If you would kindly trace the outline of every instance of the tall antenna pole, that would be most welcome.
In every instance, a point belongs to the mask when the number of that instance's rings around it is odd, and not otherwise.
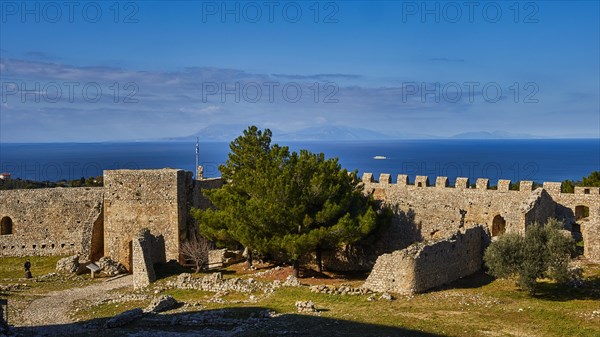
[[[196,179],[200,179],[199,174],[199,137],[197,137],[196,148],[196,158],[195,156],[196,162],[195,168],[196,170]]]

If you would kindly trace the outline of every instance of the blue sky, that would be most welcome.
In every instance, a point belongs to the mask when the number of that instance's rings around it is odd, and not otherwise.
[[[600,137],[600,9],[597,1],[475,2],[418,1],[376,2],[342,1],[333,2],[191,1],[72,2],[69,8],[63,1],[34,2],[0,1],[0,75],[2,98],[0,105],[0,142],[42,142],[123,140],[186,136],[211,126],[238,128],[242,125],[255,124],[283,132],[293,132],[304,128],[333,126],[369,129],[393,137],[420,134],[442,137],[464,132],[497,130],[548,137]]]

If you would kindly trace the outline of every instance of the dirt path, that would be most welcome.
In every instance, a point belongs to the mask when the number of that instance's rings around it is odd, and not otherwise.
[[[23,313],[25,321],[15,325],[20,326],[43,326],[47,329],[49,325],[54,326],[71,323],[68,314],[72,307],[74,302],[80,300],[94,297],[114,289],[130,286],[132,285],[132,275],[126,275],[82,288],[76,288],[52,292],[48,293],[46,297],[33,301]]]

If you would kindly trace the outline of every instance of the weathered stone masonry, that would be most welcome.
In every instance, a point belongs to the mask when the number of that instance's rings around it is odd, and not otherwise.
[[[390,174],[381,174],[379,181],[375,181],[370,173],[366,173],[363,178],[365,192],[372,194],[374,198],[395,209],[395,225],[404,227],[401,233],[396,234],[404,246],[395,249],[401,249],[416,241],[448,237],[461,228],[467,228],[479,225],[485,225],[493,238],[506,232],[524,233],[527,226],[535,222],[545,223],[549,217],[556,217],[565,221],[567,230],[580,229],[583,237],[586,256],[592,260],[600,262],[600,245],[598,233],[600,226],[600,187],[577,187],[574,193],[560,193],[561,183],[544,183],[543,187],[532,191],[532,181],[520,181],[520,191],[510,190],[510,180],[498,180],[497,189],[489,189],[489,179],[477,179],[476,188],[469,188],[468,178],[457,178],[454,187],[449,187],[447,177],[437,177],[435,185],[431,186],[426,176],[417,176],[413,184],[408,184],[408,175],[398,175],[397,183],[391,184]],[[411,214],[411,224],[401,223],[405,219],[397,214]],[[583,217],[581,209],[585,208],[589,215]],[[411,237],[401,236],[402,233],[411,233]],[[413,230],[407,227],[414,226]]]
[[[376,246],[378,259],[365,285],[368,289],[406,293],[420,292],[455,280],[473,273],[481,268],[482,253],[489,240],[506,232],[522,233],[533,223],[545,223],[550,216],[563,220],[567,229],[573,231],[573,236],[582,238],[584,242],[584,255],[592,261],[600,262],[600,188],[577,187],[574,193],[561,193],[561,183],[544,183],[543,187],[532,191],[532,182],[521,182],[519,191],[510,190],[510,180],[499,180],[497,189],[491,190],[487,179],[477,179],[476,188],[470,188],[468,178],[457,178],[455,186],[449,187],[447,177],[437,177],[435,186],[430,186],[427,176],[417,176],[414,184],[409,184],[407,175],[399,175],[397,184],[391,184],[390,174],[382,174],[379,181],[375,181],[370,173],[363,176],[365,192],[394,210],[394,221],[385,238],[398,244],[394,245]]]
[[[147,228],[153,236],[164,241],[164,256],[153,256],[153,262],[158,263],[173,260],[180,262],[184,262],[179,250],[181,242],[190,236],[195,227],[189,211],[192,207],[201,207],[208,202],[202,197],[201,190],[206,187],[211,188],[220,185],[220,179],[202,180],[193,180],[191,172],[174,169],[162,169],[160,170],[121,170],[105,171],[104,176],[104,215],[105,223],[104,236],[105,240],[104,253],[124,264],[127,269],[131,271],[131,246],[133,238],[141,229]]]
[[[97,234],[102,232],[103,219],[102,212],[103,188],[55,188],[51,189],[21,190],[0,191],[0,222],[2,226],[2,235],[0,235],[0,256],[53,255],[65,255],[81,253],[86,256],[96,253],[102,249],[98,242]]]
[[[173,169],[155,170],[112,170],[104,172],[105,188],[62,188],[27,190],[0,191],[0,223],[2,231],[0,237],[0,256],[53,255],[66,255],[79,254],[94,261],[105,255],[110,256],[131,270],[133,240],[142,228],[148,228],[152,236],[164,244],[161,249],[154,245],[152,251],[152,262],[164,262],[171,259],[182,262],[179,252],[179,244],[193,233],[195,229],[189,209],[193,207],[208,207],[208,201],[202,194],[202,190],[221,186],[221,179],[193,180],[191,172]]]
[[[139,232],[137,236],[133,238],[132,249],[133,263],[132,267],[133,281],[134,290],[145,287],[156,280],[156,276],[154,268],[153,252],[164,251],[164,243],[151,235],[149,229],[144,229]]]
[[[483,243],[487,234],[482,226],[477,226],[458,232],[449,238],[431,243],[416,243],[404,249],[388,254],[381,255],[378,259],[364,286],[365,288],[381,292],[388,291],[403,294],[410,294],[424,291],[474,273],[480,269],[482,264]]]
[[[425,240],[440,238],[446,238],[460,228],[483,224],[487,225],[490,232],[494,237],[505,232],[524,233],[527,224],[537,221],[542,223],[554,214],[554,204],[548,193],[543,190],[532,191],[532,182],[528,181],[521,182],[519,191],[509,190],[509,181],[500,179],[498,189],[490,191],[488,179],[477,179],[476,188],[470,188],[470,181],[466,178],[457,178],[454,187],[448,186],[448,179],[444,177],[438,177],[434,186],[429,183],[428,176],[417,176],[414,184],[408,184],[408,176],[399,174],[397,183],[392,184],[390,174],[382,174],[379,181],[375,181],[370,173],[363,176],[365,192],[373,194],[374,198],[400,211],[414,213],[414,222],[420,229],[418,234]],[[410,237],[409,243],[415,239]]]
[[[156,170],[116,170],[104,171],[104,188],[64,188],[29,190],[0,191],[0,256],[51,255],[65,255],[78,254],[96,261],[100,256],[111,256],[132,271],[133,250],[137,247],[146,264],[171,260],[184,262],[179,250],[181,242],[195,234],[196,227],[189,211],[191,207],[205,208],[211,206],[201,190],[221,187],[223,179],[208,179],[194,180],[191,172],[174,169]],[[556,217],[565,221],[567,228],[584,241],[584,255],[593,261],[600,263],[600,188],[577,187],[574,193],[560,193],[560,183],[544,183],[543,188],[532,190],[532,181],[521,181],[519,191],[510,190],[510,180],[499,180],[496,189],[490,189],[488,179],[477,179],[475,188],[471,188],[468,178],[457,178],[454,186],[449,186],[447,177],[437,177],[433,186],[425,176],[417,176],[412,184],[406,175],[399,175],[396,183],[392,183],[390,174],[382,174],[377,181],[368,173],[363,176],[364,191],[394,211],[393,221],[385,234],[370,247],[347,254],[324,256],[325,267],[331,269],[372,269],[378,256],[388,253],[405,256],[398,252],[416,243],[422,253],[432,252],[436,258],[426,258],[424,254],[412,260],[403,258],[398,263],[406,266],[414,279],[436,280],[436,283],[448,280],[432,276],[444,256],[460,265],[458,277],[472,270],[472,266],[479,264],[481,256],[471,256],[475,250],[469,235],[471,228],[481,228],[493,238],[507,232],[523,233],[532,222],[544,223],[549,217]],[[445,247],[453,240],[457,252],[463,247],[470,247],[463,252],[468,260],[463,261],[459,256],[443,254],[437,248],[450,253]],[[152,245],[134,245],[134,240],[144,227],[152,239]],[[413,289],[420,289],[423,282],[419,281]],[[137,242],[148,243],[148,239]]]

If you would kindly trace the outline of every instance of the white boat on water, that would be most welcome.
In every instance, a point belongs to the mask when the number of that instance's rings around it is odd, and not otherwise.
[[[378,156],[374,156],[373,159],[378,160],[386,160],[387,158],[388,157],[384,156],[376,155]]]

